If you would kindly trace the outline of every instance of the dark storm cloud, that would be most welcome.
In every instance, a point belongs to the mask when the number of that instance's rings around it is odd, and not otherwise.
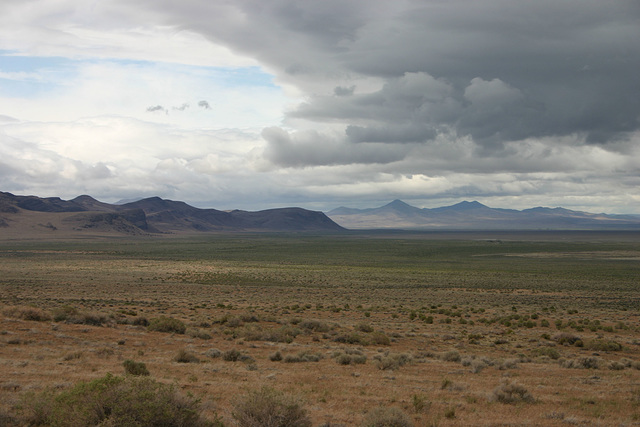
[[[604,145],[640,128],[640,81],[636,75],[640,65],[640,4],[635,0],[605,2],[593,0],[516,2],[511,0],[394,2],[376,1],[284,1],[264,2],[241,0],[229,4],[194,2],[166,20],[181,20],[213,39],[257,58],[277,73],[277,78],[308,92],[308,101],[290,113],[294,117],[342,124],[350,129],[368,129],[379,141],[386,133],[389,142],[397,142],[399,134],[414,134],[416,128],[428,124],[423,140],[431,140],[431,129],[446,130],[460,136],[468,135],[485,148],[501,149],[505,141],[582,133],[590,143]],[[358,79],[381,78],[385,86],[377,91],[354,92]],[[412,88],[409,75],[415,77],[417,86]],[[347,140],[359,141],[363,132],[355,131],[359,136]]]
[[[355,90],[355,85],[351,85],[353,86],[347,87],[338,86],[334,88],[334,94],[337,96],[352,96]]]
[[[342,139],[333,137],[314,131],[302,131],[291,134],[277,127],[263,129],[262,136],[269,144],[265,154],[268,160],[280,166],[291,167],[317,166],[324,165],[345,165],[357,163],[366,164],[384,164],[403,159],[408,150],[399,150],[388,145],[372,144],[345,145]]]

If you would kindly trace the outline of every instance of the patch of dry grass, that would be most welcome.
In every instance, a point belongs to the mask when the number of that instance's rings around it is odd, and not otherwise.
[[[173,385],[200,400],[203,417],[233,425],[236,402],[266,387],[303,397],[302,407],[313,425],[362,425],[375,408],[396,408],[415,425],[490,425],[501,424],[550,425],[582,424],[631,425],[640,418],[636,386],[640,381],[640,313],[631,304],[635,289],[625,290],[637,271],[629,264],[616,264],[617,276],[600,274],[602,286],[590,274],[591,264],[576,258],[519,258],[503,267],[504,258],[492,252],[474,259],[477,251],[493,252],[489,243],[427,245],[410,238],[370,247],[358,242],[330,242],[330,248],[364,249],[364,255],[325,256],[327,240],[312,242],[318,255],[313,257],[302,241],[291,241],[278,255],[272,249],[256,253],[253,245],[263,245],[261,238],[225,238],[228,243],[208,242],[217,252],[197,243],[140,243],[61,243],[58,248],[29,245],[16,257],[15,248],[0,250],[3,280],[0,285],[0,420],[18,420],[17,404],[29,393],[72,390],[76,384],[123,372],[123,360],[144,364],[154,381]],[[150,326],[157,319],[174,319],[177,326],[160,333]],[[194,356],[198,363],[176,363],[183,356]],[[544,288],[535,288],[542,276]]]

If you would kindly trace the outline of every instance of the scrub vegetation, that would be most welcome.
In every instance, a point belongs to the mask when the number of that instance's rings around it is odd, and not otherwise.
[[[293,234],[212,234],[205,236],[52,241],[0,241],[0,425],[204,425],[422,426],[427,425],[631,425],[640,422],[640,326],[640,235],[613,232],[501,233],[499,238],[489,233],[361,233],[335,235]]]

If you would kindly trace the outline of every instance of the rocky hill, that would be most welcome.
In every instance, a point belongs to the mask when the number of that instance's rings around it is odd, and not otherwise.
[[[159,233],[190,233],[224,231],[339,231],[344,229],[327,217],[324,213],[297,208],[285,208],[251,212],[236,210],[229,212],[212,209],[200,209],[181,202],[152,197],[120,205],[101,202],[88,195],[83,195],[67,201],[56,197],[42,198],[35,196],[20,196],[5,192],[0,192],[0,234],[16,236],[47,234],[89,233],[133,235]]]

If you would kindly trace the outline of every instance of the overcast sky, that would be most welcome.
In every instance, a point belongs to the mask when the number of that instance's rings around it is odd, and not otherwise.
[[[294,206],[326,211],[339,206],[374,207],[398,198],[419,207],[435,207],[474,199],[490,206],[521,209],[537,206],[558,206],[594,212],[640,213],[640,8],[639,0],[321,0],[1,0],[0,5],[0,191],[69,199],[85,193],[105,202],[152,196],[184,201],[199,207],[257,209]]]

